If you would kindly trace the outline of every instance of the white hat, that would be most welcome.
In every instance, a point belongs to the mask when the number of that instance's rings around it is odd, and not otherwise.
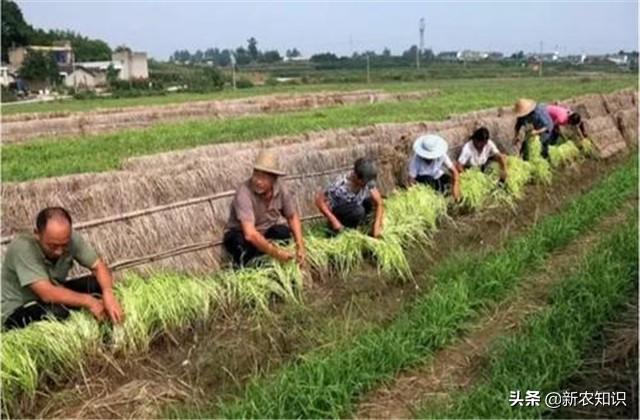
[[[418,137],[415,141],[413,147],[414,152],[420,157],[427,159],[435,159],[445,155],[448,149],[448,143],[441,137],[434,134],[429,134]]]

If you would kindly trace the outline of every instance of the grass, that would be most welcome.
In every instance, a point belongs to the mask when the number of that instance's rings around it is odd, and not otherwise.
[[[549,146],[549,161],[552,167],[556,168],[573,163],[581,158],[581,151],[572,140],[556,146]],[[585,144],[584,151],[586,153],[590,153],[589,146],[586,142]]]
[[[452,403],[449,407],[437,409],[425,408],[418,413],[419,418],[435,417],[456,418],[541,418],[550,410],[543,402],[538,406],[531,407],[511,406],[508,399],[511,391],[538,390],[543,397],[546,393],[561,391],[562,383],[580,367],[583,355],[591,338],[604,324],[607,320],[613,318],[634,291],[634,285],[638,275],[638,213],[634,211],[628,221],[606,236],[583,260],[576,270],[554,288],[549,301],[551,306],[529,318],[519,334],[503,338],[493,345],[484,379],[469,392],[455,395]]]
[[[541,101],[562,99],[580,94],[607,92],[635,85],[637,79],[629,77],[585,81],[578,79],[550,78],[541,83],[539,79],[471,80],[441,81],[422,84],[398,85],[396,89],[401,90],[406,86],[416,89],[440,88],[441,95],[423,100],[392,103],[379,103],[330,108],[272,115],[246,117],[226,120],[204,120],[159,124],[144,130],[128,130],[108,134],[77,138],[45,139],[22,145],[7,145],[2,147],[2,181],[20,181],[79,173],[108,171],[118,169],[125,158],[194,147],[201,145],[237,141],[249,141],[279,135],[293,135],[308,131],[354,127],[378,123],[441,120],[451,114],[497,106],[511,106],[515,98],[522,96],[534,97]]]
[[[464,330],[467,322],[473,319],[480,310],[499,301],[514,288],[523,274],[538,267],[549,253],[564,246],[630,197],[637,189],[637,159],[634,158],[600,182],[589,192],[568,203],[561,212],[538,223],[529,233],[508,242],[502,250],[476,255],[454,257],[436,273],[432,290],[385,329],[375,328],[365,332],[331,352],[318,351],[284,367],[273,375],[254,379],[247,387],[242,398],[202,408],[178,407],[171,410],[168,414],[175,417],[230,417],[307,418],[344,417],[352,413],[354,399],[381,381],[432,354],[438,349],[450,342]]]

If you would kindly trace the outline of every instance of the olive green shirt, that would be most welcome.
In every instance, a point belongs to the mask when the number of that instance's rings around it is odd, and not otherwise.
[[[37,296],[32,292],[29,285],[39,280],[48,279],[59,283],[66,282],[69,271],[73,268],[74,260],[86,268],[91,268],[98,261],[98,256],[94,249],[85,242],[80,235],[74,232],[67,250],[57,261],[53,262],[46,258],[38,241],[34,235],[21,235],[15,238],[8,246],[6,250],[1,273],[2,303],[2,322],[17,309],[28,302],[39,300]]]

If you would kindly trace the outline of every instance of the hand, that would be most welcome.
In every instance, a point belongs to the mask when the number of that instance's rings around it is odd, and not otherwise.
[[[109,318],[114,324],[118,324],[122,323],[123,319],[123,313],[121,308],[112,291],[108,291],[103,294],[103,303],[106,314]]]
[[[460,199],[460,191],[459,186],[457,186],[453,188],[453,192],[452,192],[454,200],[457,201],[461,200]]]
[[[516,135],[513,139],[513,144],[516,145],[520,142],[520,138],[517,136]]]
[[[378,238],[381,236],[381,228],[375,225],[374,226],[372,232],[372,237],[377,239]]]
[[[304,248],[305,247],[298,247],[296,251],[296,259],[297,263],[299,266],[303,266],[305,264],[306,252]]]
[[[507,179],[507,172],[503,170],[502,170],[500,174],[500,181],[503,183],[505,183]]]
[[[87,295],[89,300],[88,301],[86,307],[98,321],[103,321],[105,314],[105,309],[102,301],[91,296]]]
[[[283,263],[287,262],[293,259],[294,257],[292,253],[282,249],[278,249],[276,253],[276,257],[275,258],[279,261]]]
[[[344,227],[337,219],[335,223],[332,223],[332,229],[337,233],[341,232],[344,228]]]

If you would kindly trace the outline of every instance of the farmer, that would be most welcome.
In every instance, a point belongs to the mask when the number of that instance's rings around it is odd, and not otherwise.
[[[570,126],[574,127],[581,139],[587,138],[585,127],[580,114],[566,107],[559,105],[550,105],[552,104],[546,106],[547,111],[554,124],[553,136],[557,139],[560,134],[560,127],[565,126]]]
[[[542,145],[542,157],[548,158],[548,148],[557,142],[557,136],[554,136],[554,123],[545,105],[537,103],[529,99],[520,99],[515,103],[514,110],[517,117],[513,142],[515,146],[520,142],[519,133],[521,128],[526,125],[530,125],[533,127],[528,129],[528,135],[539,135]],[[524,160],[528,160],[528,140],[522,142],[520,153]]]
[[[409,181],[411,184],[416,182],[428,185],[442,193],[451,188],[454,199],[458,201],[460,197],[459,174],[451,160],[447,154],[448,144],[442,137],[434,134],[428,134],[419,137],[414,143],[413,148],[414,153],[409,164]]]
[[[279,167],[277,157],[269,151],[263,150],[259,154],[255,162],[252,177],[237,188],[230,210],[230,215],[225,230],[223,241],[225,249],[232,257],[235,266],[244,266],[255,257],[266,254],[284,263],[295,258],[299,264],[304,264],[305,251],[302,233],[301,221],[294,204],[292,197],[282,183],[279,177],[285,174]],[[292,232],[296,245],[296,252],[295,256],[290,252],[270,241],[291,239]],[[284,222],[285,218],[288,226]]]
[[[70,309],[84,308],[90,311],[97,320],[108,318],[112,323],[120,323],[123,318],[123,312],[112,290],[112,276],[106,264],[78,233],[73,231],[71,218],[68,212],[60,207],[48,207],[39,212],[36,219],[36,227],[33,235],[19,235],[8,245],[2,267],[2,322],[5,329],[20,328],[32,322],[41,320],[49,316],[59,319],[64,319],[70,315]],[[66,279],[75,261],[91,270],[93,274],[73,280]]]
[[[350,173],[340,176],[323,191],[317,192],[315,202],[318,208],[328,221],[331,229],[335,232],[339,232],[344,228],[355,228],[366,222],[373,209],[376,209],[371,233],[373,237],[378,238],[381,234],[383,219],[383,199],[375,183],[377,175],[377,169],[373,160],[365,158],[355,160],[354,169]]]
[[[504,182],[507,176],[507,171],[506,158],[499,150],[494,142],[490,138],[489,130],[485,127],[480,127],[474,131],[470,138],[464,145],[456,163],[456,168],[459,172],[463,172],[467,168],[474,167],[479,168],[484,172],[490,160],[497,161],[500,166],[500,179]]]

